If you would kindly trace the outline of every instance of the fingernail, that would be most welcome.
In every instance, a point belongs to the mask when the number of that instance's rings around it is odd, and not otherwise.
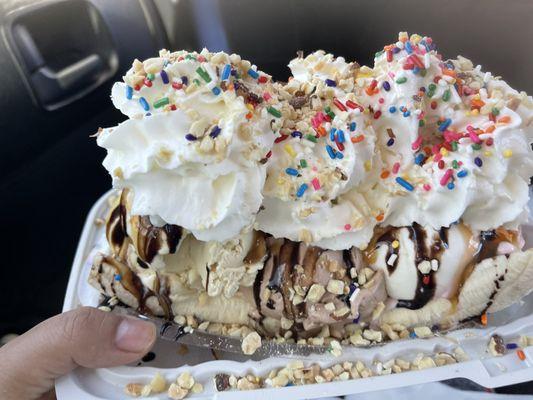
[[[151,323],[131,318],[124,318],[120,323],[117,328],[115,339],[115,344],[120,350],[128,352],[145,352],[155,339],[155,326]]]

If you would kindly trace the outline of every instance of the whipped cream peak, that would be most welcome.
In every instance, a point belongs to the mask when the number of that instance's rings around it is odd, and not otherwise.
[[[283,124],[273,146],[271,158],[267,164],[267,178],[264,191],[265,198],[262,209],[258,214],[256,227],[275,236],[310,243],[332,249],[348,248],[355,244],[364,247],[372,235],[374,227],[383,214],[382,202],[369,201],[379,190],[378,174],[380,161],[377,152],[374,133],[369,115],[360,104],[358,94],[354,92],[354,80],[359,66],[318,50],[306,57],[293,60],[289,65],[295,75],[287,84],[278,88],[283,105]]]
[[[352,74],[353,69],[360,66],[356,63],[349,63],[342,57],[337,57],[323,50],[319,50],[309,54],[304,58],[302,53],[296,58],[290,61],[289,66],[293,78],[301,83],[306,82],[312,82],[323,81],[329,86],[336,86],[337,82],[340,80],[349,78]]]
[[[383,224],[397,226],[406,226],[415,222],[438,229],[460,219],[473,229],[491,229],[501,226],[515,228],[526,220],[529,176],[533,173],[533,155],[531,150],[533,109],[531,98],[512,90],[504,83],[462,57],[444,62],[431,38],[401,33],[398,42],[387,46],[376,54],[374,69],[366,76],[357,76],[356,83],[364,88],[364,104],[374,115],[373,125],[381,152],[384,174],[383,184],[387,186],[390,200]]]
[[[266,171],[264,160],[271,148],[280,124],[279,119],[281,115],[270,77],[238,56],[221,53],[211,53],[204,49],[201,53],[175,52],[162,51],[159,57],[135,62],[124,78],[125,83],[115,83],[112,92],[113,102],[129,119],[114,128],[104,129],[97,138],[98,145],[107,149],[108,154],[103,163],[112,176],[114,188],[131,188],[134,194],[132,212],[138,215],[147,215],[184,228],[193,233],[198,239],[224,241],[232,238],[251,226],[255,215],[262,203],[262,192]]]

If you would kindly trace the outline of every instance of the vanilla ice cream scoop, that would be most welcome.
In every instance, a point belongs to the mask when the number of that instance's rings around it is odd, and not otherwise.
[[[280,115],[276,97],[272,95],[272,85],[269,77],[238,56],[221,53],[210,53],[205,50],[199,53],[161,51],[160,57],[147,60],[143,63],[136,61],[123,79],[127,82],[115,84],[112,94],[114,105],[131,118],[115,127],[101,130],[96,141],[109,152],[102,165],[112,174],[114,187],[133,189],[132,214],[146,215],[169,224],[177,225],[189,231],[199,239],[223,241],[232,238],[250,226],[261,204],[266,168],[262,163],[273,143]]]

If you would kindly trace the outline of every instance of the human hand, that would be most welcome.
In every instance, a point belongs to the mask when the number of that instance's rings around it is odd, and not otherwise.
[[[41,323],[19,337],[0,348],[0,399],[5,400],[48,400],[55,399],[54,383],[56,379],[70,372],[78,366],[93,368],[117,366],[129,363],[143,357],[154,344],[156,337],[155,325],[134,318],[120,316],[88,307],[84,307],[52,317]]]

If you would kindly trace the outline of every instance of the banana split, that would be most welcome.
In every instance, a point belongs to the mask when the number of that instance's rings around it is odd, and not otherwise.
[[[377,53],[372,69],[320,51],[297,57],[289,63],[292,75],[287,83],[277,82],[240,56],[209,52],[161,51],[159,57],[135,62],[122,81],[112,88],[112,103],[129,118],[116,127],[100,130],[96,142],[108,152],[103,164],[110,173],[116,191],[106,223],[108,248],[95,258],[89,280],[100,292],[146,314],[201,323],[219,333],[228,325],[258,332],[261,337],[300,342],[321,338],[359,345],[404,337],[406,329],[423,326],[446,330],[470,319],[481,319],[516,302],[533,289],[533,250],[525,249],[520,227],[528,221],[529,179],[533,172],[533,100],[463,57],[444,61],[430,37],[400,33],[398,40]]]

